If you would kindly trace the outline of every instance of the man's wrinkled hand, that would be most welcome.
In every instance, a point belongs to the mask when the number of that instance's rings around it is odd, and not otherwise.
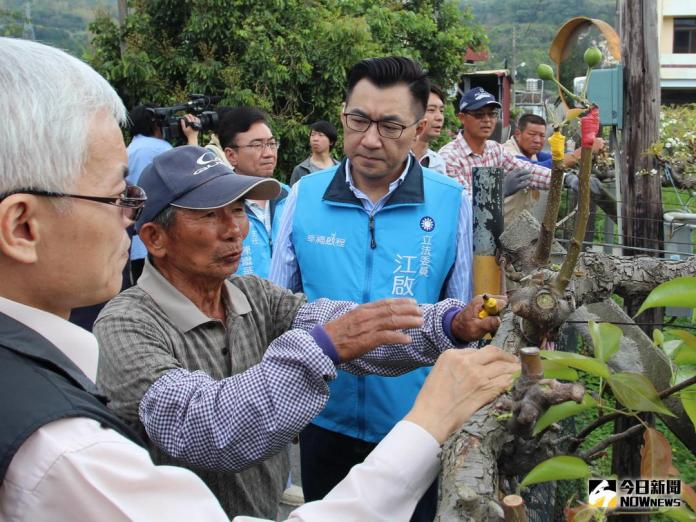
[[[331,338],[340,359],[345,362],[361,356],[367,352],[381,345],[394,344],[409,344],[412,338],[401,330],[413,328],[420,328],[423,324],[422,311],[414,299],[399,299],[386,299],[358,306],[343,316],[324,325],[324,329]]]
[[[479,350],[466,349],[460,350],[447,350],[441,354],[429,375],[416,399],[413,407],[405,419],[415,423],[428,431],[441,444],[479,409],[494,399],[512,385],[514,373],[521,370],[517,358],[493,346],[489,345]]]
[[[480,317],[480,312],[484,310],[484,301],[483,296],[479,295],[473,298],[461,311],[456,314],[452,322],[451,328],[453,336],[461,342],[467,342],[479,340],[486,334],[494,334],[497,330],[500,324],[500,318],[495,315],[488,315],[484,317]],[[503,295],[490,295],[490,297],[495,298],[498,314],[507,304],[507,297]]]

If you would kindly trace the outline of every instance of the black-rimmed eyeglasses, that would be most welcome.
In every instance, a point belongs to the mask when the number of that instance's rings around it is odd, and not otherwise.
[[[343,113],[346,125],[351,130],[362,133],[367,132],[372,124],[376,124],[378,133],[382,137],[390,139],[399,139],[405,129],[417,124],[420,120],[416,120],[413,124],[405,125],[393,121],[385,120],[373,120],[362,115],[353,113]]]
[[[14,194],[24,194],[47,197],[66,197],[86,200],[113,205],[121,208],[124,216],[129,220],[135,222],[141,214],[147,199],[146,193],[141,187],[134,185],[127,185],[125,192],[116,197],[91,196],[30,189],[17,189],[5,194],[0,195],[0,200]]]

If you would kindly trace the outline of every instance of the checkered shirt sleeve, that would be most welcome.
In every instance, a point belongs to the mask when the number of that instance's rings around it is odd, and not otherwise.
[[[176,369],[164,373],[148,390],[140,402],[139,415],[149,437],[170,455],[195,466],[220,471],[238,471],[268,458],[281,450],[323,409],[329,395],[327,382],[337,376],[334,364],[321,350],[309,332],[313,327],[341,316],[355,307],[355,303],[322,299],[300,307],[290,330],[272,341],[260,363],[239,374],[217,381],[202,372]],[[339,365],[343,369],[359,374],[376,373],[384,375],[398,375],[419,366],[433,364],[441,352],[455,346],[444,331],[442,319],[446,311],[464,304],[459,301],[448,299],[437,304],[423,306],[424,324],[420,329],[407,330],[412,339],[412,344],[381,346],[359,359]]]
[[[502,167],[505,173],[517,168],[521,168],[530,171],[532,175],[530,183],[531,188],[546,190],[550,187],[551,173],[550,169],[519,159],[505,149],[503,145],[492,140],[488,140],[481,155],[473,154],[460,133],[455,140],[445,145],[439,152],[446,162],[446,172],[448,176],[454,178],[467,189],[470,198],[472,194],[472,175],[474,167]]]

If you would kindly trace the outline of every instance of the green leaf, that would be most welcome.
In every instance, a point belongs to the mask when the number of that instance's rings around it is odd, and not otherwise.
[[[597,406],[597,403],[593,397],[586,393],[581,403],[579,404],[572,400],[556,405],[550,407],[537,421],[533,430],[533,436],[535,436],[552,424],[571,416],[576,415],[584,411]]]
[[[574,369],[562,364],[560,364],[550,360],[543,360],[542,364],[544,372],[544,378],[555,379],[569,381],[577,381],[579,377],[577,372]]]
[[[607,380],[617,400],[624,406],[635,411],[643,411],[660,413],[666,415],[675,416],[661,401],[652,383],[643,375],[636,373],[617,373],[608,377]]]
[[[683,341],[679,339],[673,340],[665,341],[663,345],[663,349],[666,355],[672,360],[674,356],[674,352],[682,345]]]
[[[553,361],[562,365],[578,369],[605,379],[609,377],[611,373],[607,365],[597,359],[588,357],[573,353],[553,351],[541,351],[540,354],[542,358]]]
[[[662,331],[658,329],[654,329],[653,332],[653,342],[655,346],[659,347],[663,346],[664,342],[665,342],[663,333]]]
[[[696,348],[686,344],[684,344],[675,351],[673,360],[675,364],[680,365],[692,365],[696,364]]]
[[[692,277],[680,277],[675,279],[668,281],[656,287],[647,297],[634,317],[640,314],[647,309],[666,306],[696,308],[696,278]]]
[[[589,321],[589,330],[593,341],[595,358],[603,362],[608,361],[619,349],[621,340],[623,333],[621,329],[617,326],[609,323],[597,323],[593,321]]]
[[[696,364],[696,336],[686,331],[680,330],[669,330],[669,333],[677,337],[683,341],[680,347],[676,349],[674,353],[672,354],[674,363],[679,365],[688,364]]]
[[[588,465],[582,459],[572,456],[557,456],[542,462],[530,471],[521,482],[520,487],[525,487],[534,484],[544,482],[562,480],[572,480],[590,477],[590,470]]]
[[[580,109],[574,108],[576,109],[569,109],[566,113],[565,117],[565,121],[570,122],[576,119],[584,112],[585,112],[585,109]]]
[[[680,392],[680,397],[682,405],[689,418],[693,424],[696,431],[696,385],[693,385],[686,388]]]

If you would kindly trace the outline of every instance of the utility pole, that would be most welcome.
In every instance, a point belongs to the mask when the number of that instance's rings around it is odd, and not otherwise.
[[[630,247],[639,247],[660,250],[663,237],[661,182],[654,157],[644,154],[657,139],[659,131],[660,95],[659,59],[657,44],[657,9],[655,0],[620,0],[619,21],[624,69],[624,100],[623,129],[621,143],[621,208],[624,255],[644,255],[650,251],[637,250]],[[625,439],[614,445],[612,456],[612,471],[620,477],[640,477],[640,456],[639,449],[642,443],[642,434]],[[645,323],[661,323],[663,314],[660,309],[640,315],[637,321]],[[615,423],[615,432],[621,432],[633,425],[636,421],[623,418]],[[629,315],[634,315],[641,303],[627,300],[624,304]],[[647,515],[621,516],[621,522],[650,520]],[[650,337],[654,326],[642,327]]]
[[[31,18],[31,2],[27,1],[24,6],[25,8],[25,15],[23,27],[23,33],[22,38],[29,40],[36,40],[35,33]]]
[[[123,56],[125,49],[126,45],[123,37],[126,28],[127,8],[127,0],[118,0],[118,15],[120,32],[119,36],[120,48],[121,56]]]
[[[512,33],[512,44],[511,69],[511,74],[513,81],[516,81],[516,42],[516,26],[517,25],[513,24]]]

